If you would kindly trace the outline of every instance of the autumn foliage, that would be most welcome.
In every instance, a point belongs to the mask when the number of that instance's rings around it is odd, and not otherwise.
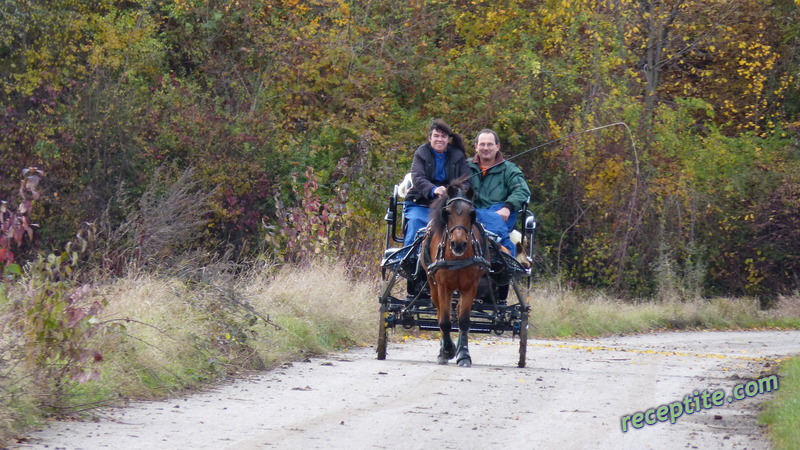
[[[468,138],[487,126],[501,134],[503,152],[525,171],[533,192],[531,207],[542,221],[536,271],[569,282],[612,288],[631,296],[651,296],[670,288],[692,294],[744,294],[768,297],[798,289],[800,161],[798,149],[800,90],[797,83],[798,7],[793,0],[581,0],[502,1],[186,0],[57,0],[46,2],[7,0],[0,7],[0,198],[20,206],[19,183],[27,166],[45,172],[25,221],[41,224],[20,254],[19,245],[19,212],[3,205],[4,237],[0,258],[35,258],[36,252],[60,248],[86,223],[98,223],[113,231],[138,216],[121,205],[136,206],[156,178],[166,190],[190,169],[195,197],[205,199],[192,217],[203,222],[179,250],[200,249],[242,260],[264,253],[296,263],[313,255],[343,259],[355,270],[374,274],[382,251],[381,229],[385,197],[409,167],[412,150],[425,139],[426,126],[433,117],[442,117]],[[133,255],[138,242],[125,233],[128,250],[114,246],[115,255]]]

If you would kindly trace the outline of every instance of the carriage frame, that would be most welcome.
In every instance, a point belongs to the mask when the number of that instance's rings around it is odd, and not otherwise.
[[[418,263],[418,254],[423,235],[419,234],[412,245],[397,247],[404,242],[402,235],[398,236],[398,229],[402,233],[406,224],[402,216],[399,189],[396,185],[389,201],[385,218],[386,226],[385,249],[381,265],[381,272],[384,283],[379,298],[379,332],[376,350],[379,361],[386,358],[390,330],[394,331],[399,326],[404,329],[439,330],[436,309],[433,305],[427,285],[425,270]],[[526,294],[531,282],[531,269],[525,267],[516,259],[501,250],[495,240],[490,239],[490,266],[487,274],[481,280],[481,295],[475,300],[470,316],[471,324],[469,332],[500,335],[511,333],[512,339],[519,338],[519,356],[518,367],[525,367],[530,306],[526,302]],[[534,261],[536,221],[526,202],[518,213],[517,228],[522,236],[519,246],[525,251],[529,265]],[[406,292],[398,294],[397,283],[406,279]],[[452,298],[454,315],[456,310],[455,305],[458,299],[457,295]],[[452,331],[458,331],[455,319]]]

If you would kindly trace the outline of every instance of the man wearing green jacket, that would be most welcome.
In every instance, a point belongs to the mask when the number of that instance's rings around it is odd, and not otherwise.
[[[476,156],[468,163],[472,176],[470,182],[476,193],[473,202],[477,210],[477,219],[488,230],[498,235],[502,245],[508,249],[512,256],[516,256],[516,248],[509,238],[509,233],[513,228],[517,217],[517,213],[529,199],[530,191],[522,172],[515,164],[505,160],[500,152],[500,144],[498,136],[495,132],[489,129],[483,129],[478,134],[475,141]]]

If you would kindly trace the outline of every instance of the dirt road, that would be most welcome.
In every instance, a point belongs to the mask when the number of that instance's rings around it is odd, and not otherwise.
[[[56,449],[339,449],[478,449],[501,448],[538,449],[638,449],[715,448],[764,449],[770,447],[756,421],[757,406],[774,394],[757,392],[750,379],[768,379],[766,371],[775,366],[775,359],[800,352],[800,332],[712,332],[664,333],[585,340],[529,340],[527,368],[517,368],[518,343],[507,337],[479,337],[471,343],[472,368],[436,365],[437,341],[415,339],[400,343],[392,335],[387,360],[377,361],[372,349],[362,348],[294,364],[203,393],[167,402],[143,403],[105,413],[99,422],[59,423],[31,435],[29,443],[19,448]],[[692,396],[710,392],[724,390],[724,399],[719,406],[690,403]],[[621,418],[651,409],[636,422],[627,421],[628,432],[622,432]],[[675,417],[680,402],[683,415]],[[742,400],[732,398],[737,391]]]

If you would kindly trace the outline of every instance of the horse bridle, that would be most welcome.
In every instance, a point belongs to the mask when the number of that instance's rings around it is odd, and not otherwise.
[[[436,260],[426,265],[429,279],[435,271],[445,268],[449,270],[455,270],[474,265],[478,265],[488,269],[490,263],[485,259],[484,255],[488,249],[488,245],[482,228],[477,221],[473,220],[469,227],[460,224],[449,228],[445,227],[445,231],[437,248],[437,253]],[[444,253],[446,244],[449,240],[449,236],[454,230],[463,229],[468,235],[472,242],[474,254],[472,258],[456,260],[445,260]],[[473,202],[465,197],[457,196],[447,200],[444,208],[448,208],[454,202],[461,201],[473,206]],[[474,235],[474,225],[478,226],[483,238],[483,246]],[[428,255],[427,250],[423,254]]]
[[[467,226],[459,224],[454,226],[450,228],[445,228],[445,233],[444,238],[448,237],[452,232],[458,229],[463,229],[469,236],[474,242],[474,236],[472,228],[475,222],[471,222],[469,229]],[[445,204],[444,209],[449,208],[454,202],[460,201],[468,204],[469,206],[474,207],[472,201],[468,199],[463,197],[458,196],[447,200]]]

